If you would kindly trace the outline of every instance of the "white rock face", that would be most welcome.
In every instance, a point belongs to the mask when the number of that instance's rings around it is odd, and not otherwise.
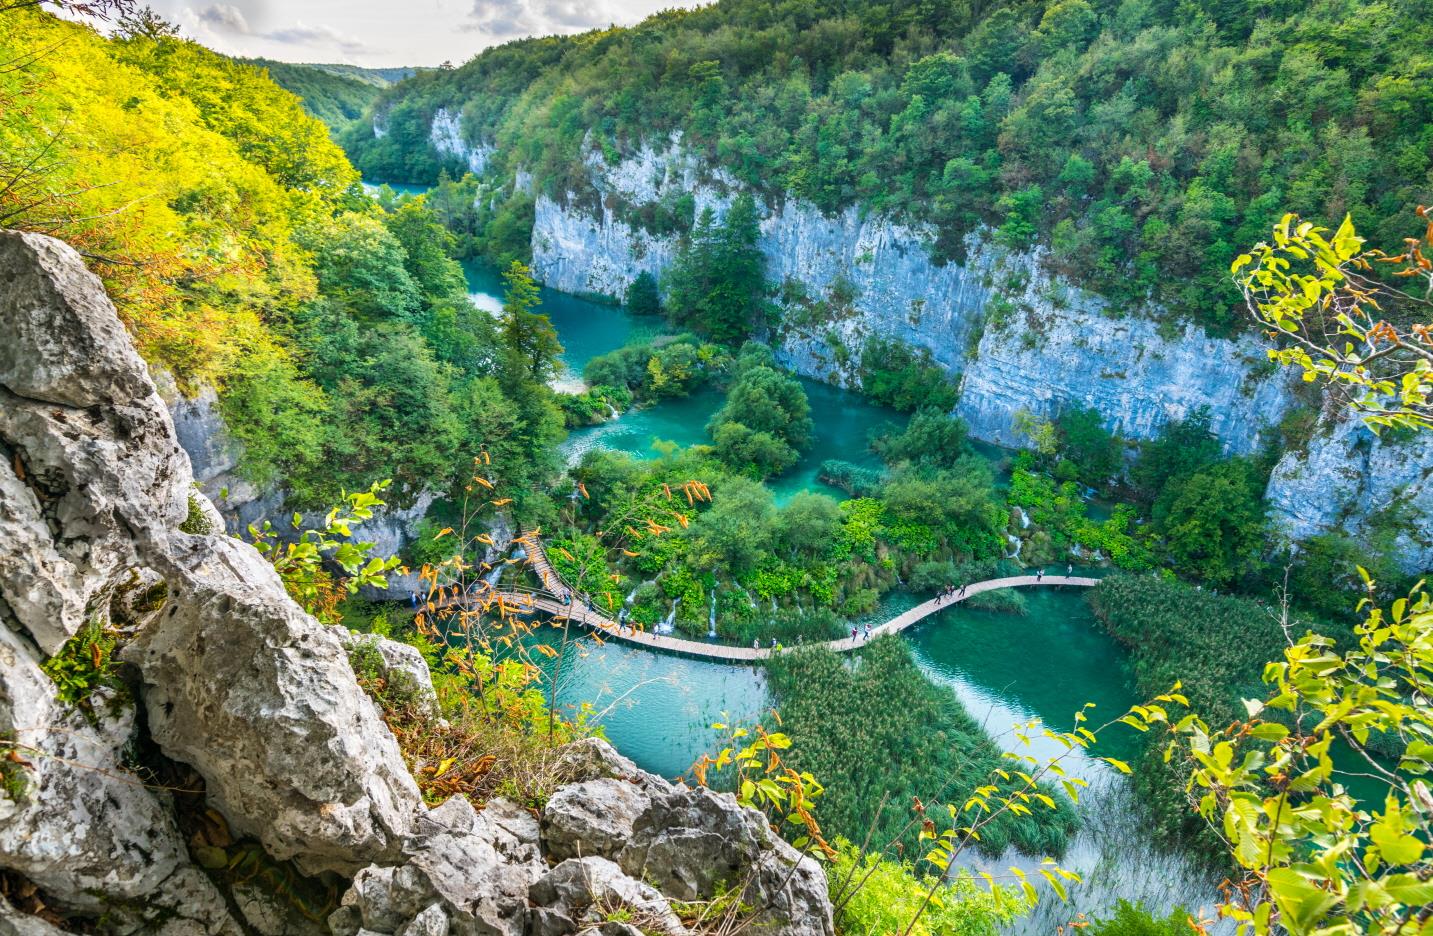
[[[1071,407],[1097,409],[1109,428],[1130,439],[1153,438],[1166,423],[1185,419],[1203,406],[1210,409],[1211,429],[1234,455],[1257,451],[1290,404],[1287,372],[1276,371],[1252,339],[1237,342],[1210,338],[1195,326],[1187,326],[1175,341],[1160,336],[1156,324],[1146,319],[1106,317],[1096,305],[1020,315],[1002,327],[988,327],[964,376],[958,410],[977,438],[1012,446],[1024,442],[1012,424],[1012,414],[1022,409],[1050,418]]]
[[[463,136],[461,124],[461,115],[441,108],[434,113],[430,129],[430,140],[435,150],[442,155],[454,157],[463,162],[474,175],[481,175],[486,170],[488,163],[495,151],[490,145],[470,145]]]
[[[1412,438],[1375,436],[1357,417],[1348,416],[1338,423],[1321,425],[1305,452],[1286,452],[1272,471],[1267,496],[1275,523],[1293,542],[1334,530],[1357,536],[1386,511],[1398,530],[1395,541],[1399,563],[1409,574],[1433,569],[1433,434],[1424,433]]]
[[[1286,379],[1268,369],[1250,343],[1209,338],[1191,326],[1167,337],[1148,319],[1106,317],[1100,299],[1047,277],[1034,256],[1009,256],[970,239],[966,264],[936,265],[929,257],[930,232],[850,208],[832,218],[800,200],[789,199],[761,220],[761,244],[771,282],[798,286],[809,302],[824,301],[828,309],[808,321],[801,302],[789,304],[779,336],[778,360],[802,374],[847,387],[859,380],[859,354],[869,338],[893,339],[925,350],[954,377],[965,374],[961,410],[977,438],[1006,445],[1015,442],[1014,416],[1021,407],[1048,416],[1072,406],[1095,406],[1110,427],[1131,438],[1147,438],[1200,405],[1211,406],[1214,427],[1231,452],[1253,452],[1287,407]],[[704,169],[675,142],[665,150],[646,148],[612,166],[592,156],[587,164],[604,206],[598,216],[539,196],[533,237],[534,271],[550,288],[620,296],[640,272],[659,274],[676,256],[676,237],[657,237],[619,221],[612,197],[636,206],[690,191],[698,207],[724,212],[736,189],[730,179]],[[985,330],[985,308],[998,282],[1008,299],[1033,311],[1017,312],[1005,330]]]

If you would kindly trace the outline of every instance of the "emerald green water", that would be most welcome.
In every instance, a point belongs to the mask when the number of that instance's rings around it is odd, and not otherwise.
[[[815,431],[813,443],[793,469],[769,483],[780,503],[800,491],[816,489],[839,497],[841,493],[817,480],[822,461],[841,458],[865,467],[881,468],[879,460],[868,448],[869,436],[899,429],[905,420],[898,412],[873,404],[860,395],[801,377],[809,400]],[[704,426],[723,402],[722,393],[707,389],[682,398],[663,401],[655,405],[626,413],[616,420],[572,432],[563,449],[571,463],[593,448],[620,451],[642,458],[657,457],[656,441],[673,442],[683,447],[711,442]],[[659,323],[643,321],[618,308],[543,288],[540,312],[549,316],[564,347],[563,359],[570,378],[580,378],[584,366],[594,357],[610,352],[659,329]],[[485,311],[500,312],[503,283],[498,272],[478,262],[464,263],[471,300]]]
[[[584,640],[569,644],[558,682],[558,702],[570,711],[583,704],[591,705],[608,739],[643,769],[671,778],[685,773],[701,755],[717,751],[721,737],[712,724],[754,725],[765,716],[769,702],[764,676],[756,668],[727,665],[660,654],[616,642],[600,645]],[[548,668],[550,675],[556,671],[555,663]]]
[[[548,316],[557,331],[564,348],[562,359],[567,368],[569,379],[580,378],[584,368],[592,358],[617,349],[639,337],[643,332],[655,332],[656,326],[642,323],[619,307],[596,303],[567,294],[544,288],[540,290],[541,305],[537,311]],[[476,261],[465,261],[463,267],[468,284],[470,300],[481,309],[494,313],[501,311],[505,285],[498,270]]]

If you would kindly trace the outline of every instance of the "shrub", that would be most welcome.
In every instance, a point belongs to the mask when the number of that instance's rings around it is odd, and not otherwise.
[[[953,409],[958,398],[956,386],[944,368],[934,363],[928,348],[915,349],[901,342],[873,338],[866,343],[861,355],[862,389],[874,400],[902,411],[912,411],[924,408],[945,412]]]
[[[855,936],[908,933],[912,936],[995,936],[1025,909],[1024,899],[1012,888],[1002,888],[998,899],[963,872],[940,884],[928,873],[916,870],[912,865],[873,854],[859,855],[855,847],[843,839],[836,841],[837,855],[827,869],[833,901],[840,907],[837,917],[838,931]],[[927,905],[927,894],[933,895]],[[909,925],[919,915],[914,926]]]

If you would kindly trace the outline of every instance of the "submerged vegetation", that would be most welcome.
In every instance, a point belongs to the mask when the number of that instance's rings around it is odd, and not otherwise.
[[[820,777],[826,788],[819,810],[826,827],[855,841],[899,842],[904,855],[920,856],[920,822],[911,822],[911,803],[965,803],[1001,765],[1000,750],[946,688],[933,685],[917,666],[905,642],[895,637],[874,639],[849,666],[831,651],[812,649],[781,655],[768,662],[767,675],[784,725],[794,744],[787,758],[796,767]],[[1010,843],[1029,855],[1060,857],[1077,822],[1072,807],[1062,799],[1056,809],[1039,809],[1027,815],[1007,814],[981,832],[978,848],[990,856],[999,856]]]

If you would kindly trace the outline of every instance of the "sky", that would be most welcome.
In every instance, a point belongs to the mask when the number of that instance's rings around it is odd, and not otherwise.
[[[184,35],[225,54],[248,57],[264,57],[293,62],[338,62],[375,67],[437,65],[447,60],[459,65],[484,48],[523,36],[571,33],[611,25],[630,25],[660,9],[693,5],[679,0],[402,0],[230,0],[144,0],[163,17],[179,25]]]

